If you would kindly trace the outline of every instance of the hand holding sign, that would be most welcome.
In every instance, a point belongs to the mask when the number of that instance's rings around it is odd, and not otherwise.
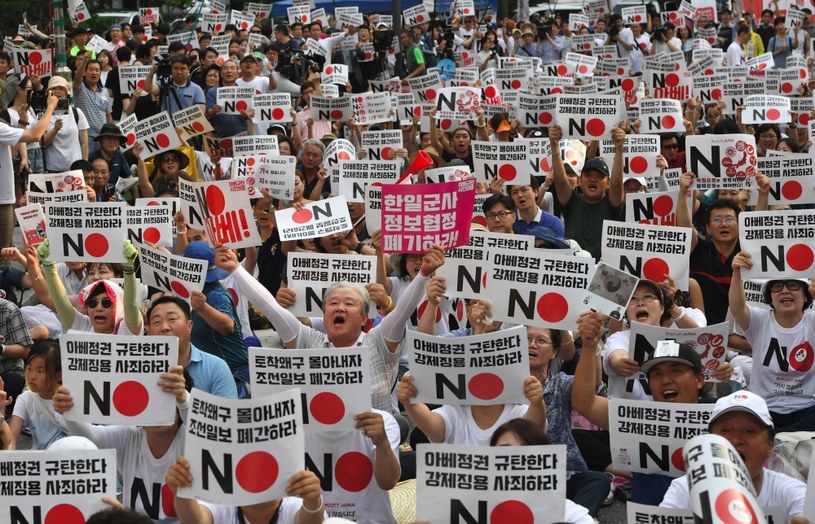
[[[429,277],[440,267],[444,264],[445,254],[444,248],[437,244],[428,250],[422,260],[421,273],[422,276]]]
[[[390,445],[387,434],[385,430],[383,418],[381,414],[372,412],[360,413],[353,418],[356,420],[355,428],[362,430],[363,434],[370,439],[378,447],[382,446],[386,447]]]
[[[183,404],[186,401],[187,395],[185,384],[185,379],[183,375],[183,367],[179,365],[170,368],[169,372],[160,374],[158,384],[161,388],[163,392],[173,394],[179,404]]]
[[[225,270],[231,273],[237,270],[239,266],[239,263],[235,254],[232,250],[221,245],[218,245],[216,249],[215,259],[217,267]]]

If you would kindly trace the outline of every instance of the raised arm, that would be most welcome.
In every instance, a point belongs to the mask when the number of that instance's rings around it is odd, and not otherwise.
[[[136,290],[138,285],[135,274],[135,260],[138,255],[138,251],[129,240],[125,240],[123,247],[123,252],[126,258],[126,262],[123,266],[124,278],[124,297],[123,301],[125,322],[131,333],[135,335],[141,335],[143,331],[143,323],[142,316],[139,306],[139,292]]]
[[[72,328],[76,315],[76,311],[69,299],[62,283],[57,274],[55,262],[48,259],[50,252],[49,242],[47,238],[37,249],[41,262],[41,266],[47,285],[49,293],[53,301],[56,312],[60,320],[62,327],[65,332]]]
[[[743,331],[747,331],[750,325],[750,310],[747,304],[743,286],[743,280],[741,274],[741,268],[751,269],[752,265],[750,254],[746,251],[742,251],[735,255],[732,262],[732,276],[728,295],[730,310],[737,324]]]
[[[398,400],[405,408],[407,414],[414,423],[428,438],[432,443],[439,443],[443,442],[445,434],[445,422],[442,416],[430,410],[426,404],[420,403],[413,403],[411,399],[418,395],[418,391],[414,383],[414,377],[409,373],[405,373],[398,386],[397,393]]]
[[[597,353],[603,330],[603,320],[599,313],[586,311],[580,314],[578,321],[578,327],[583,343],[581,353],[575,373],[572,396],[572,407],[600,428],[609,429],[608,398],[596,396],[595,379],[599,365]]]
[[[688,204],[688,197],[689,189],[696,175],[691,172],[685,172],[680,176],[679,185],[679,194],[677,200],[676,218],[677,222],[677,226],[691,229],[691,252],[694,250],[699,240],[698,233],[692,223],[690,211]]]
[[[562,138],[562,129],[557,125],[549,128],[549,137],[551,149],[551,166],[557,198],[561,205],[565,205],[571,200],[573,191],[567,176],[562,158],[560,146],[560,141]]]
[[[617,127],[612,130],[612,139],[615,149],[614,159],[612,164],[608,195],[609,201],[614,208],[618,208],[622,205],[624,200],[623,175],[623,148],[626,131],[621,127]]]

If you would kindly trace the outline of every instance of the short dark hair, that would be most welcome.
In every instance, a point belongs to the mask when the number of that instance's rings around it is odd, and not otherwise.
[[[127,508],[109,508],[94,514],[87,520],[87,524],[150,524],[153,522],[149,517],[142,515],[131,509]]]
[[[727,198],[717,198],[709,207],[706,213],[705,218],[705,223],[710,224],[712,212],[721,209],[729,209],[733,210],[737,218],[741,211],[740,207],[734,200]]]
[[[768,14],[773,17],[774,13],[772,10],[768,9],[763,9],[761,13],[762,18],[765,14]]]
[[[186,47],[184,43],[177,41],[173,41],[175,42],[171,42],[168,46],[168,53],[172,53],[184,50],[186,53]]]
[[[490,446],[495,446],[499,438],[506,433],[514,433],[524,445],[547,445],[552,444],[550,440],[542,429],[528,420],[520,418],[516,418],[508,421],[497,428],[493,433],[490,439]]]
[[[121,62],[131,60],[132,52],[130,48],[126,46],[118,47],[115,52],[117,61]]]
[[[482,209],[485,214],[494,207],[499,204],[503,204],[508,210],[513,211],[516,209],[515,204],[511,197],[505,194],[501,193],[502,194],[494,194],[487,198],[483,203]]]
[[[191,320],[191,312],[189,303],[179,297],[171,295],[163,295],[152,302],[150,307],[145,314],[145,318],[149,321],[152,313],[156,307],[163,304],[170,303],[177,305],[182,311],[186,320]]]
[[[737,30],[737,36],[740,36],[745,33],[749,33],[751,30],[749,26],[747,25],[740,25]]]
[[[189,69],[190,65],[190,62],[187,56],[176,55],[169,58],[169,63],[170,61],[171,66],[175,64],[180,63],[188,67]]]

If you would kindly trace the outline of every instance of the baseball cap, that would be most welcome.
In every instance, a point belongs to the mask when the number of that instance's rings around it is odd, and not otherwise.
[[[600,158],[592,158],[594,159],[587,160],[584,164],[581,172],[584,173],[590,170],[594,170],[607,177],[610,176],[609,169],[605,161]]]
[[[649,288],[659,299],[660,303],[664,303],[664,293],[662,287],[657,283],[651,280],[647,279],[640,279],[637,284],[637,287],[644,286]]]
[[[525,233],[526,234],[534,236],[536,240],[541,240],[546,244],[540,247],[551,249],[570,249],[569,245],[551,229],[541,226],[536,226],[528,229]]]
[[[775,428],[765,400],[755,393],[745,390],[740,390],[717,400],[709,420],[708,431],[716,419],[727,413],[737,411],[745,412],[753,415],[762,422],[761,423],[770,428]]]
[[[185,257],[208,261],[209,265],[207,271],[206,282],[209,283],[224,279],[229,276],[229,272],[215,266],[215,249],[205,241],[195,241],[188,244],[184,252]]]
[[[641,371],[648,375],[651,368],[662,362],[678,362],[684,364],[693,368],[696,373],[701,373],[703,369],[700,357],[695,350],[688,345],[683,343],[678,344],[673,341],[660,341],[651,358],[642,364]],[[663,344],[667,342],[670,344]]]

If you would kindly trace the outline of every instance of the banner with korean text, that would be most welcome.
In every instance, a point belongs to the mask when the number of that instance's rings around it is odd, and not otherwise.
[[[288,310],[299,317],[310,316],[322,316],[324,292],[332,283],[343,282],[365,285],[376,282],[376,269],[377,257],[370,255],[356,255],[352,257],[325,253],[293,252],[288,255],[287,274],[287,287],[293,290],[299,299]],[[371,301],[371,309],[367,312],[370,317],[376,314],[375,304]]]

